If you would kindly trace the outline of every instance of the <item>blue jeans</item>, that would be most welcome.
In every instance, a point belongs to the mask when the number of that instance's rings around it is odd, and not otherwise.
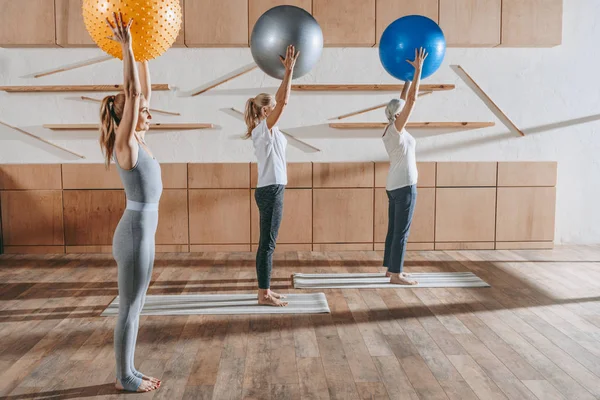
[[[260,220],[260,233],[259,244],[256,256],[256,267],[258,284],[260,289],[269,289],[272,267],[272,259],[276,244],[279,229],[283,215],[284,193],[285,189],[285,185],[269,185],[269,186],[257,188],[255,192],[255,199],[259,210]]]
[[[387,191],[389,201],[388,224],[388,228],[385,245],[383,265],[387,267],[389,272],[394,273],[402,273],[407,241],[416,203],[417,192],[416,185],[403,187],[392,191]]]

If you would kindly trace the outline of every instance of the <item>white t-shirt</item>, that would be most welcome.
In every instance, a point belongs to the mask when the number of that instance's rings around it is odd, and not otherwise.
[[[258,162],[258,182],[257,187],[262,187],[276,184],[287,185],[286,154],[286,149],[287,141],[285,137],[276,126],[271,129],[272,133],[269,130],[265,119],[257,126],[253,130],[251,135],[255,152]]]
[[[412,185],[416,185],[418,177],[415,152],[416,144],[416,139],[404,129],[400,134],[393,123],[387,127],[383,137],[383,141],[390,160],[390,166],[387,180],[386,189],[389,191]]]

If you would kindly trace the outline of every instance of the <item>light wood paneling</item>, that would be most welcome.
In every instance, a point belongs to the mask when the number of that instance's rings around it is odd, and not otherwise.
[[[82,6],[83,0],[55,0],[56,30],[56,43],[62,47],[96,47],[96,45],[87,31],[82,14]]]
[[[64,189],[123,189],[122,183],[115,165],[111,163],[110,170],[106,169],[104,164],[62,164],[63,183]]]
[[[562,38],[563,0],[502,0],[502,29],[501,46],[506,47],[552,47],[562,44]]]
[[[294,251],[312,251],[312,244],[308,243],[294,244],[277,243],[275,250],[275,253],[280,253]],[[251,251],[255,252],[258,248],[258,244],[252,244]]]
[[[66,246],[66,253],[71,254],[112,254],[112,245],[81,245],[79,246]]]
[[[533,242],[496,242],[496,250],[510,250],[515,249],[513,250],[524,249],[553,249],[555,244],[551,241],[543,242]]]
[[[5,254],[65,254],[65,246],[4,246],[3,250]]]
[[[332,251],[366,251],[373,250],[373,243],[314,243],[313,246],[313,251],[323,252]]]
[[[436,223],[435,238],[436,242],[489,242],[494,241],[496,195],[496,188],[437,188],[436,193]]]
[[[448,47],[493,47],[500,44],[501,20],[501,6],[502,0],[440,0],[439,15],[439,23],[444,33]]]
[[[186,1],[184,14],[185,24],[185,44],[189,47],[247,47],[249,42],[248,37],[248,0],[205,0],[201,1]]]
[[[161,165],[161,175],[163,184],[163,188],[168,189],[174,189],[187,188],[187,181],[188,165],[184,163],[166,163]]]
[[[498,162],[498,186],[556,186],[557,176],[557,162]]]
[[[169,245],[156,245],[156,252],[159,253],[176,253],[189,252],[189,245],[185,244],[173,244]]]
[[[0,14],[1,18],[0,27],[0,47],[52,47],[56,46],[55,39],[55,20],[54,1],[48,0],[0,0]]]
[[[277,243],[312,243],[312,190],[308,189],[286,189],[284,195],[284,206],[283,217],[277,241]],[[259,216],[259,211],[254,198],[255,190],[252,190],[251,224],[252,234],[252,243],[258,243],[260,231]]]
[[[29,190],[27,191],[4,191],[0,193],[1,204],[3,244],[6,246],[15,245],[64,245],[63,212],[62,208],[63,196],[61,190]]]
[[[434,250],[434,243],[412,243],[408,242],[406,248],[407,251],[423,251]],[[374,250],[377,251],[384,251],[385,249],[385,243],[374,243]]]
[[[496,176],[497,162],[437,162],[437,173],[436,182],[438,187],[466,187],[489,186],[496,186]]]
[[[372,189],[313,189],[313,243],[364,243],[373,241],[373,214],[374,208],[373,201],[374,195]]]
[[[435,187],[436,173],[436,162],[417,162],[418,176],[418,180],[417,187]],[[386,188],[387,178],[389,168],[389,162],[375,162],[375,187],[379,187]]]
[[[189,187],[192,188],[250,188],[250,169],[248,163],[199,163],[197,164],[188,164],[188,173]]]
[[[187,190],[183,189],[170,189],[163,191],[160,202],[159,211],[159,221],[156,236],[156,243],[162,245],[189,244],[188,235],[188,203]]]
[[[173,43],[173,47],[185,47],[185,15],[182,15],[182,22],[181,29],[178,35],[174,44]],[[185,0],[180,0],[181,8],[183,14],[185,11]]]
[[[282,5],[292,5],[303,9],[312,14],[312,0],[249,0],[249,14],[248,18],[249,22],[249,39],[255,24],[259,17],[265,12],[274,7]]]
[[[313,15],[321,27],[323,32],[325,46],[334,47],[371,46],[375,45],[375,0],[313,0]]]
[[[67,245],[89,245],[93,246],[102,245],[111,245],[115,229],[124,211],[126,203],[124,190],[70,190],[64,192],[64,205],[65,239]]]
[[[409,236],[409,242],[434,242],[435,217],[435,188],[422,188],[418,190],[415,210]],[[385,189],[375,189],[375,204],[374,225],[375,223],[374,238],[375,242],[385,242],[388,225],[388,213],[389,201]]]
[[[411,15],[423,15],[437,22],[439,19],[439,0],[376,0],[376,39],[378,44],[385,29],[395,20],[404,16]]]
[[[435,242],[435,250],[494,250],[494,242]]]
[[[243,252],[250,251],[250,244],[239,244],[235,245],[190,245],[190,252]]]
[[[555,216],[556,188],[549,187],[524,188],[498,188],[498,199],[497,222],[496,240],[501,241],[554,241]]]
[[[320,187],[325,188],[349,188],[374,187],[374,163],[370,162],[359,162],[355,163],[313,163],[313,186],[316,188]]]
[[[313,167],[312,163],[287,163],[287,173],[288,181],[287,188],[312,188],[312,181]],[[250,175],[251,177],[251,187],[255,189],[258,181],[258,169],[256,163],[252,163]]]
[[[189,191],[190,244],[250,244],[250,189],[194,189]]]
[[[61,189],[61,173],[60,164],[6,164],[0,166],[0,190],[4,190]]]

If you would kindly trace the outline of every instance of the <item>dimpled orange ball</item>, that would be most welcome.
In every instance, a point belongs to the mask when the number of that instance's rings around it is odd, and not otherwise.
[[[124,22],[128,22],[132,17],[134,20],[131,29],[133,51],[136,61],[145,61],[153,59],[161,55],[169,49],[176,40],[182,24],[182,12],[179,0],[83,0],[83,15],[86,28],[96,44],[104,51],[114,57],[122,59],[122,50],[120,44],[107,38],[114,36],[106,21],[106,17],[114,23],[113,12],[122,13]]]

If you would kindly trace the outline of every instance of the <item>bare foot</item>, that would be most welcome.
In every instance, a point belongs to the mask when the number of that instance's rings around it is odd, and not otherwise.
[[[267,294],[263,296],[259,296],[258,301],[259,305],[265,305],[279,307],[283,307],[288,305],[288,302],[281,301],[281,300],[275,297],[268,294]]]
[[[144,375],[142,375],[142,379],[146,381],[153,382],[158,384],[159,387],[161,383],[161,381],[157,378],[151,377]]]
[[[408,274],[404,273],[397,274],[393,273],[391,273],[390,277],[391,275],[390,283],[394,284],[403,285],[416,285],[418,282],[414,280],[411,280]]]
[[[285,299],[286,297],[285,295],[279,294],[275,292],[271,291],[273,290],[268,289],[267,294],[277,299]]]
[[[385,276],[387,277],[391,277],[391,273],[388,271],[387,270]]]
[[[160,384],[146,380],[142,379],[142,381],[136,392],[140,393],[145,392],[147,392],[155,390],[159,388]],[[115,383],[115,388],[120,391],[124,391],[125,389],[124,388],[118,380],[116,380]]]

